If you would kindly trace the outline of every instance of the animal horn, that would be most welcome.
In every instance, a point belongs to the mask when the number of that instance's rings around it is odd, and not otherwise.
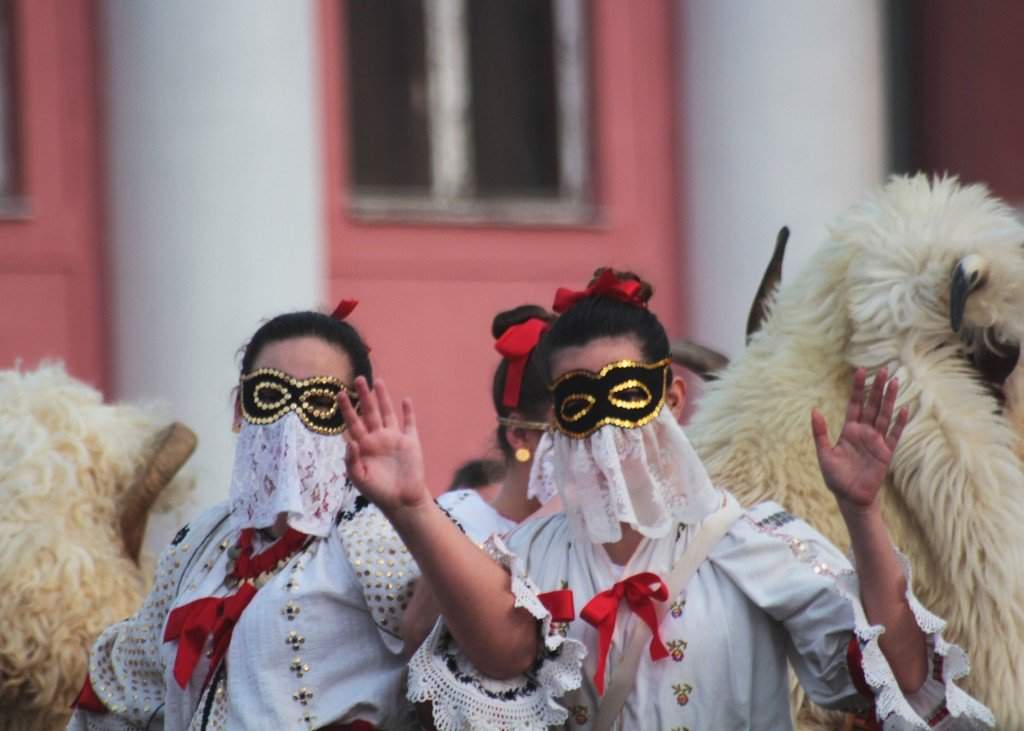
[[[746,342],[748,343],[754,334],[760,330],[768,313],[769,301],[779,286],[782,278],[782,267],[786,247],[790,233],[788,227],[783,226],[778,233],[773,254],[765,271],[749,312],[746,330]]]
[[[725,367],[730,363],[728,357],[714,350],[688,340],[684,340],[672,344],[670,350],[671,357],[673,362],[695,373],[704,381],[712,381],[717,379],[717,372]]]
[[[157,498],[192,454],[197,444],[197,438],[194,432],[182,423],[174,422],[153,438],[150,459],[140,468],[136,479],[123,498],[120,511],[120,526],[126,552],[131,559],[138,563],[149,512]]]
[[[982,257],[973,254],[965,257],[959,261],[953,272],[950,287],[950,323],[954,332],[959,332],[961,328],[968,298],[974,292],[983,286],[987,280],[987,263]]]

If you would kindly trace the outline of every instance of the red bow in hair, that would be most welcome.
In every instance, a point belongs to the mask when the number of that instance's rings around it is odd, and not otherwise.
[[[331,314],[331,318],[341,321],[346,319],[356,307],[359,303],[359,301],[354,299],[342,299]]]
[[[599,631],[599,649],[594,681],[599,694],[603,695],[605,687],[605,667],[616,622],[616,618],[620,601],[625,598],[630,609],[651,629],[653,635],[650,645],[650,653],[653,660],[661,660],[669,654],[660,637],[654,600],[667,601],[668,591],[663,581],[655,573],[643,572],[616,583],[612,588],[598,594],[590,600],[581,612],[581,617]],[[658,589],[652,589],[656,584]]]
[[[592,295],[599,295],[608,296],[637,307],[646,308],[647,304],[641,296],[643,286],[640,282],[633,280],[619,281],[611,269],[605,269],[594,283],[581,291],[576,291],[565,288],[559,288],[556,293],[552,309],[558,313],[562,313],[581,300]]]
[[[508,328],[495,343],[495,348],[508,362],[505,385],[502,402],[506,407],[513,408],[518,406],[523,378],[527,361],[542,335],[548,328],[548,324],[540,318],[532,318]]]

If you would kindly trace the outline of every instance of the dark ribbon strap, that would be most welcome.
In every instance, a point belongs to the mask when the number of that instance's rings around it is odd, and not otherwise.
[[[643,287],[640,282],[633,280],[619,281],[611,269],[605,269],[594,283],[582,291],[575,291],[564,288],[559,288],[556,293],[552,309],[557,313],[564,312],[579,301],[589,296],[600,295],[611,297],[639,308],[648,307],[641,295]]]
[[[652,572],[642,572],[617,583],[611,588],[594,596],[582,610],[581,617],[599,631],[599,649],[594,681],[599,694],[603,696],[605,687],[605,669],[616,622],[620,601],[625,598],[628,606],[651,630],[653,636],[650,645],[650,657],[656,661],[668,656],[668,651],[660,637],[658,622],[654,601],[667,601],[668,590],[662,579]]]

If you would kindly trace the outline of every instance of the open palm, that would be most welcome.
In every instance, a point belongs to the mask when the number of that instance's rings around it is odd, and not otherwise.
[[[884,368],[877,372],[866,401],[864,395],[866,375],[864,369],[858,369],[854,376],[853,387],[842,430],[835,445],[831,444],[825,419],[817,409],[812,411],[812,431],[822,474],[826,484],[836,497],[840,505],[857,509],[870,507],[875,503],[896,447],[908,417],[906,408],[901,409],[893,423],[893,411],[899,387],[895,379],[887,382],[887,372]]]
[[[364,496],[386,512],[416,504],[430,497],[425,484],[422,453],[411,402],[407,399],[403,400],[401,418],[395,413],[386,385],[380,379],[371,390],[365,379],[360,377],[356,379],[356,389],[362,413],[357,413],[345,392],[338,396],[346,426],[348,476]]]

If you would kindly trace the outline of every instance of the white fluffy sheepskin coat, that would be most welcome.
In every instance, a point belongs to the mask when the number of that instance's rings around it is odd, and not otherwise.
[[[118,502],[148,455],[147,444],[164,425],[150,411],[126,405],[105,405],[98,391],[68,376],[60,365],[48,364],[32,372],[0,371],[0,589],[0,729],[64,729],[71,712],[69,708],[85,678],[89,647],[104,627],[134,613],[146,592],[151,577],[126,555],[118,527]]]
[[[838,545],[848,546],[848,537],[834,501],[820,477],[811,435],[809,412],[817,405],[828,419],[833,440],[839,433],[855,367],[886,368],[901,381],[899,404],[908,406],[911,414],[884,489],[884,511],[895,541],[912,558],[914,590],[925,605],[949,621],[946,637],[962,645],[971,657],[972,671],[963,686],[995,711],[999,728],[1024,729],[1024,665],[1018,656],[1024,646],[1024,474],[1019,454],[1021,415],[1006,411],[980,381],[965,355],[981,340],[1021,343],[1024,317],[1024,229],[1012,209],[990,196],[982,185],[961,186],[955,179],[897,178],[842,217],[830,230],[830,239],[797,277],[781,288],[762,330],[705,394],[688,431],[716,483],[735,492],[747,505],[772,498],[807,520]],[[980,271],[982,285],[969,298],[961,332],[954,333],[950,319],[950,277],[960,261],[969,255],[972,269]],[[1021,388],[1009,393],[1011,408]]]

